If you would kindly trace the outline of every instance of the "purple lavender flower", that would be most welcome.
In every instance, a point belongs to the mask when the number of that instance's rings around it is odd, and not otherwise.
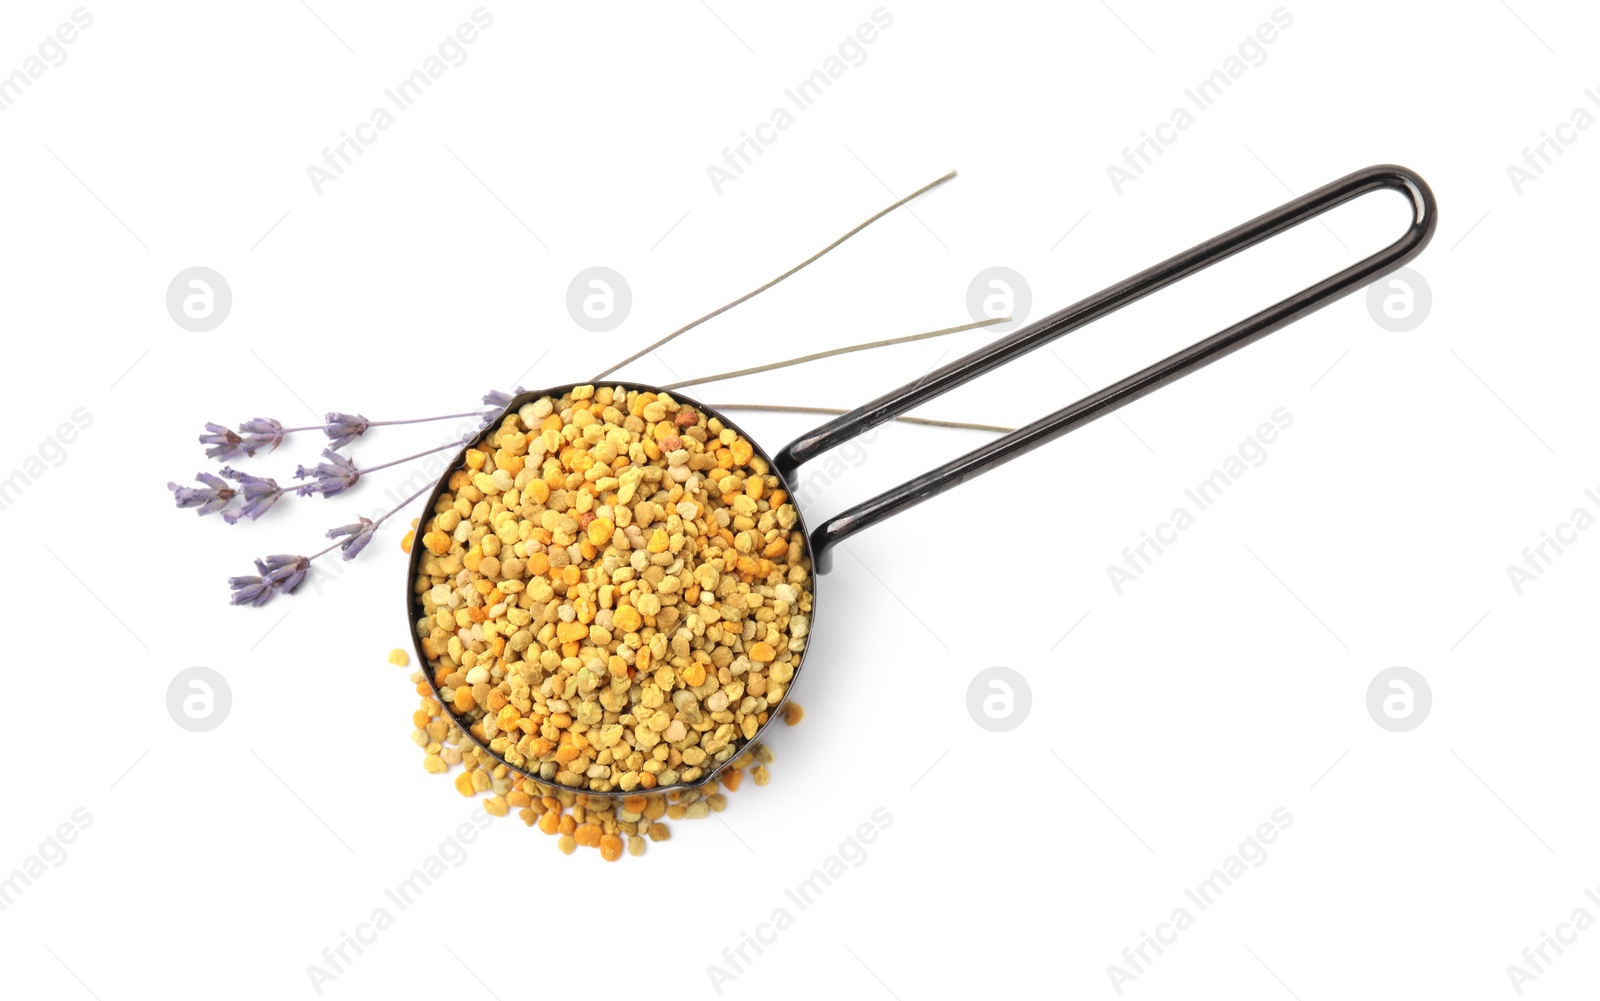
[[[239,430],[242,436],[242,446],[246,455],[251,457],[260,449],[274,450],[281,444],[286,432],[284,426],[276,420],[265,418],[255,418],[240,425]]]
[[[373,519],[361,517],[357,523],[330,530],[327,536],[338,541],[309,556],[278,555],[256,560],[257,575],[229,578],[231,592],[230,603],[237,605],[262,606],[279,594],[292,594],[307,576],[312,562],[337,548],[342,549],[344,559],[352,559],[363,550],[382,524],[432,488],[432,484],[426,484],[380,517]]]
[[[242,423],[237,431],[211,422],[206,423],[207,434],[200,436],[198,441],[209,446],[207,456],[214,459],[227,460],[252,456],[261,449],[274,450],[279,446],[288,430],[278,421],[266,418],[256,418]]]
[[[242,457],[247,454],[242,447],[242,440],[238,434],[231,429],[208,421],[206,425],[207,434],[199,436],[199,443],[211,446],[206,451],[207,458],[226,460]]]
[[[504,391],[492,390],[482,396],[482,401],[489,408],[481,412],[480,428],[487,428],[498,419],[516,396],[526,391],[519,385],[510,394]]]
[[[483,395],[482,400],[485,405],[496,410],[504,410],[516,396],[524,392],[523,388],[519,386],[510,393],[497,390],[491,390]]]
[[[268,602],[276,593],[260,576],[250,576],[231,577],[228,582],[231,589],[230,604],[237,605],[247,604],[258,607]]]
[[[519,385],[509,392],[497,390],[492,390],[482,395],[482,401],[488,409],[484,413],[484,420],[485,426],[500,416],[517,396],[523,395],[527,391]]]
[[[357,523],[330,530],[326,534],[329,539],[345,539],[340,544],[343,560],[350,560],[356,557],[374,537],[378,524],[370,518],[361,517]]]
[[[302,496],[321,495],[325,497],[333,496],[350,488],[359,480],[361,473],[351,459],[329,448],[322,453],[326,461],[310,469],[300,465],[295,474],[297,479],[311,481],[297,487],[297,492]]]
[[[325,423],[324,431],[330,440],[329,447],[333,449],[343,448],[368,430],[370,423],[363,415],[353,415],[336,412],[325,413]]]
[[[196,474],[196,479],[204,485],[199,488],[180,486],[170,481],[167,485],[169,490],[174,492],[176,505],[180,508],[198,508],[197,513],[202,516],[220,511],[228,506],[229,502],[236,496],[236,492],[217,476],[203,472]],[[226,514],[225,518],[232,522],[233,518]]]
[[[274,555],[256,561],[257,570],[262,574],[262,581],[279,594],[292,594],[303,581],[309,571],[310,561],[308,557],[292,555]]]
[[[231,590],[230,603],[236,605],[248,604],[257,607],[264,605],[279,594],[292,594],[304,580],[310,568],[310,558],[292,555],[276,555],[255,560],[257,575],[233,577],[228,580]]]
[[[220,473],[238,483],[245,502],[240,510],[224,512],[223,517],[230,525],[245,517],[255,520],[272,507],[280,497],[289,492],[290,488],[279,486],[274,479],[254,476],[225,466]]]

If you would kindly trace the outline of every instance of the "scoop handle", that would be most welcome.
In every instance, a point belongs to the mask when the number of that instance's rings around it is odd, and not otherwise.
[[[1269,334],[1406,264],[1424,249],[1437,227],[1437,206],[1431,189],[1417,173],[1398,165],[1372,165],[1323,186],[1138,273],[822,425],[790,443],[774,459],[778,473],[792,482],[802,464],[909,410],[1141,298],[1358,197],[1384,188],[1402,193],[1410,202],[1414,216],[1404,235],[1376,253],[1124,379],[839,514],[817,527],[810,536],[811,554],[817,573],[830,569],[833,546],[849,536],[1066,434]]]

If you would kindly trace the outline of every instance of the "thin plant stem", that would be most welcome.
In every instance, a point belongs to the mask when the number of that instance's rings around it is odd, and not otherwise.
[[[394,515],[406,507],[412,502],[433,488],[434,484],[430,484],[421,488],[386,513],[375,520],[375,525],[380,525]]]
[[[377,471],[417,459],[444,450],[460,446],[466,443],[473,436],[467,436],[453,442],[448,443],[405,457],[371,467],[360,469],[359,473],[363,476]]]
[[[366,428],[406,425],[439,421],[449,419],[479,416],[489,411],[487,407],[482,410],[462,413],[441,415],[432,417],[400,420],[370,421],[366,423]],[[325,425],[320,424],[311,426],[281,428],[281,433],[285,435],[292,433],[311,431],[321,431],[325,429]]]
[[[664,345],[686,332],[767,290],[819,259],[879,219],[937,186],[955,177],[957,172],[951,171],[874,214],[810,257],[754,290],[677,329],[599,373],[592,381],[597,383],[612,373]]]
[[[835,408],[763,404],[716,404],[714,410],[730,410],[827,415],[842,415],[852,411]],[[906,416],[896,416],[894,421],[923,426],[1002,433],[1011,433],[1016,428],[977,423],[946,421]]]
[[[424,418],[402,420],[372,421],[367,422],[368,428],[375,427],[405,425],[438,421],[450,419],[481,416],[490,409],[486,407],[482,410]]]
[[[433,488],[435,484],[430,483],[415,492],[390,510],[373,521],[373,532],[392,516],[405,508],[419,497]],[[334,550],[342,547],[348,540],[341,539],[324,549],[308,557],[308,562],[316,559]]]
[[[795,366],[830,357],[918,341],[984,327],[1009,321],[1011,316],[984,320],[917,334],[885,339],[837,348],[776,362],[728,372],[666,384],[661,389],[671,390],[693,385],[700,385]]]

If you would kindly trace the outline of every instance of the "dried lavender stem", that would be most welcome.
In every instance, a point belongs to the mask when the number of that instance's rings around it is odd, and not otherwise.
[[[365,421],[365,428],[406,425],[469,417],[480,417],[491,408],[485,408],[480,410],[422,418],[398,420],[374,421]],[[309,431],[325,431],[327,424],[308,426],[281,428],[277,431],[281,435]]]
[[[343,540],[335,542],[326,548],[315,553],[306,558],[308,562],[313,561],[333,550],[339,548],[343,545]]]
[[[461,439],[398,459],[378,465],[358,470],[360,474],[364,475],[407,462],[444,450],[464,445],[473,436],[468,436]]]
[[[407,506],[413,501],[433,488],[434,484],[430,484],[418,490],[387,512],[374,521],[374,525],[380,525]]]
[[[405,508],[419,497],[433,488],[435,484],[430,483],[418,490],[384,514],[373,521],[373,531],[391,517]],[[308,562],[316,559],[344,545],[344,540],[340,540],[308,557]]]
[[[874,214],[810,257],[754,290],[677,329],[598,374],[592,381],[597,383],[610,374],[666,344],[682,334],[767,290],[816,261],[879,219],[937,186],[955,177],[957,172],[951,171]]]
[[[842,415],[852,411],[836,408],[759,404],[718,404],[713,408],[720,411],[730,410],[828,415]],[[975,423],[946,421],[906,416],[896,416],[893,421],[924,426],[1003,433],[1011,433],[1016,428]]]
[[[402,420],[374,421],[367,422],[367,427],[395,426],[431,422],[449,419],[472,417],[480,417],[490,409],[486,407],[479,410],[462,413],[442,415],[433,417]]]
[[[1010,321],[1011,317],[999,317],[922,333],[880,340],[842,347],[748,368],[662,385],[662,389],[670,390],[740,377],[798,365],[835,356],[918,341],[979,328]]]

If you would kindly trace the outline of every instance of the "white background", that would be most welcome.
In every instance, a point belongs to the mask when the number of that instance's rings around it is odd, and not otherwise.
[[[1037,317],[1363,164],[1403,162],[1431,181],[1442,208],[1436,240],[1413,266],[1431,287],[1432,310],[1414,331],[1384,330],[1358,294],[1122,412],[851,540],[822,586],[822,616],[798,696],[807,720],[774,736],[773,783],[614,866],[504,819],[322,992],[327,996],[715,995],[706,972],[879,806],[894,822],[851,869],[730,984],[725,996],[935,998],[1000,990],[1115,998],[1107,971],[1280,806],[1294,823],[1123,995],[1156,998],[1516,997],[1505,969],[1600,887],[1600,816],[1594,808],[1594,531],[1518,595],[1505,570],[1600,488],[1595,457],[1593,241],[1600,129],[1588,129],[1520,195],[1505,170],[1598,90],[1595,12],[1548,1],[1288,4],[1294,23],[1138,180],[1116,192],[1105,171],[1271,16],[1263,3],[887,5],[893,26],[720,195],[705,171],[870,17],[875,4],[621,4],[600,10],[492,3],[493,26],[335,182],[318,194],[305,173],[469,16],[474,6],[315,0],[231,8],[195,3],[93,5],[94,24],[0,116],[8,369],[0,475],[21,468],[78,406],[94,423],[5,511],[11,721],[0,874],[19,864],[80,806],[94,821],[0,918],[0,964],[10,997],[312,997],[307,967],[361,922],[471,811],[407,740],[415,695],[384,654],[406,643],[398,521],[335,581],[257,610],[227,607],[225,578],[383,505],[384,473],[341,499],[291,502],[252,526],[175,511],[164,483],[210,467],[194,440],[203,423],[359,410],[375,420],[468,410],[483,391],[575,381],[781,272],[877,209],[954,167],[961,175],[803,272],[625,371],[662,382],[968,321],[966,286],[992,265],[1026,277]],[[924,416],[1016,425],[1111,381],[1381,246],[1404,225],[1399,200],[1382,194],[1175,288],[923,409]],[[977,332],[703,388],[707,403],[857,404],[993,338]],[[1106,572],[1279,406],[1295,420],[1254,467],[1119,596]],[[887,427],[808,510],[816,520],[986,440],[984,434]],[[164,708],[168,681],[193,664],[218,669],[232,686],[232,715],[212,733],[182,731]],[[232,314],[211,334],[181,330],[163,304],[172,276],[193,265],[217,269],[232,286]],[[627,276],[634,307],[614,333],[585,334],[566,312],[566,284],[595,264]],[[994,664],[1025,673],[1032,714],[1009,734],[980,730],[964,708],[969,681]],[[1367,683],[1399,664],[1431,682],[1433,713],[1411,733],[1385,732],[1366,713]],[[19,68],[74,7],[29,1],[0,10],[0,74]],[[1589,930],[1525,991],[1547,999],[1586,997],[1600,977],[1600,931]],[[369,465],[437,442],[439,426],[371,433],[354,450]],[[811,425],[808,418],[752,414],[743,423],[771,450]],[[316,453],[314,433],[245,468],[283,477]]]

